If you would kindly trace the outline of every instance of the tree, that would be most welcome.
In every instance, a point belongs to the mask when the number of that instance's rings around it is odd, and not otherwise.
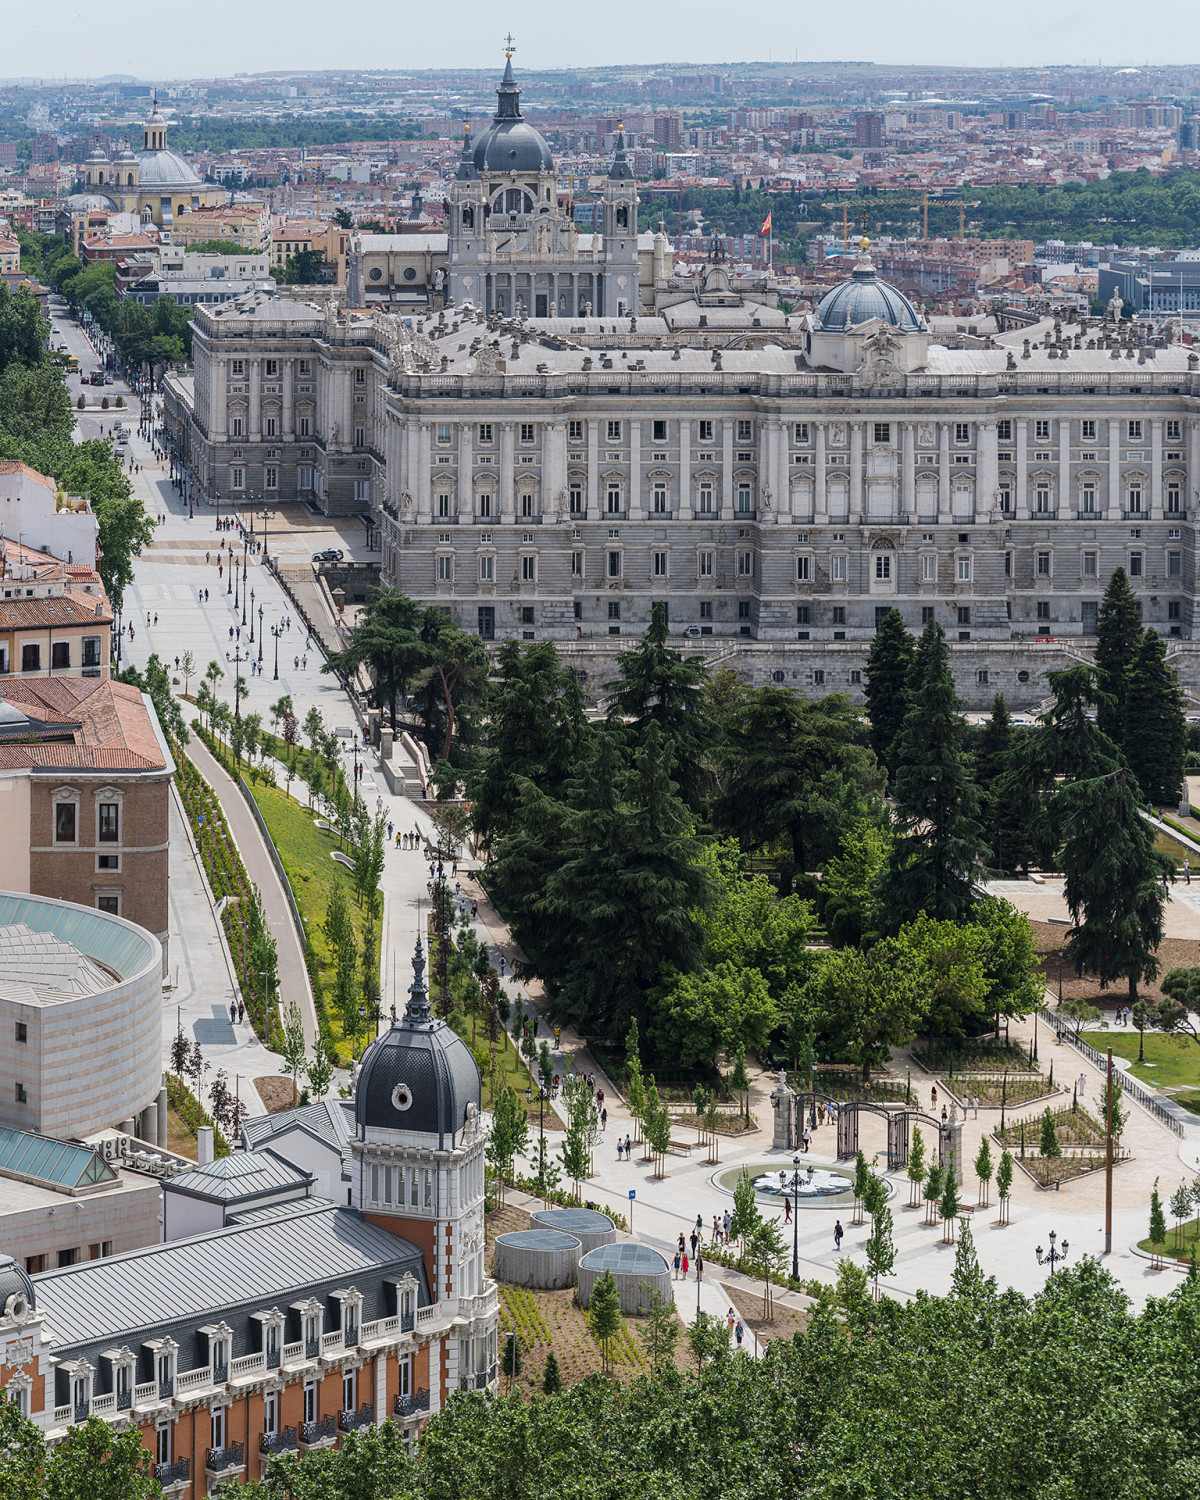
[[[996,1176],[997,1192],[1000,1205],[1000,1220],[1002,1224],[1008,1222],[1008,1208],[1011,1192],[1014,1169],[1014,1163],[1010,1152],[1006,1148],[1002,1153]]]
[[[188,696],[190,681],[191,677],[196,675],[196,662],[193,654],[190,650],[186,650],[181,654],[180,669],[184,678],[184,697]]]
[[[611,1368],[611,1343],[621,1329],[622,1321],[620,1297],[617,1285],[611,1269],[607,1268],[593,1286],[587,1315],[590,1329],[601,1350],[603,1373],[608,1374]]]
[[[666,609],[662,603],[654,603],[648,628],[634,649],[618,654],[619,678],[606,684],[610,715],[628,724],[636,742],[652,722],[660,731],[658,742],[668,759],[667,770],[678,784],[682,798],[694,811],[701,808],[706,780],[705,769],[713,736],[705,704],[706,666],[703,657],[684,658],[680,652],[669,648]]]
[[[331,655],[322,666],[322,671],[353,676],[359,667],[366,667],[370,673],[374,706],[388,713],[393,731],[398,728],[398,706],[419,673],[430,664],[431,652],[425,633],[427,624],[425,612],[419,604],[393,589],[383,588],[369,592],[366,605],[360,610],[345,650]]]
[[[642,1342],[653,1368],[657,1370],[662,1363],[672,1363],[681,1328],[673,1300],[662,1296],[660,1292],[646,1283],[641,1283],[639,1287],[645,1310],[639,1331]]]
[[[1061,1146],[1058,1139],[1055,1119],[1048,1105],[1043,1112],[1040,1128],[1040,1144],[1039,1149],[1041,1157],[1045,1159],[1054,1160],[1061,1156]]]
[[[697,1374],[702,1373],[706,1362],[727,1355],[729,1351],[729,1333],[725,1320],[700,1310],[688,1326],[686,1334],[689,1346],[697,1367]]]
[[[1117,745],[1123,743],[1126,730],[1126,698],[1130,670],[1142,635],[1140,605],[1130,586],[1125,569],[1118,566],[1110,576],[1098,613],[1095,659],[1099,685],[1104,695],[1098,704],[1097,728]]]
[[[952,1243],[954,1239],[956,1221],[960,1207],[960,1201],[955,1166],[952,1156],[948,1161],[944,1176],[942,1196],[939,1211],[944,1224],[944,1241]]]
[[[1166,1226],[1161,1199],[1158,1190],[1158,1179],[1156,1177],[1151,1196],[1148,1235],[1156,1269],[1162,1269],[1162,1258],[1166,1240]]]
[[[734,1191],[729,1234],[734,1240],[744,1243],[760,1220],[760,1215],[752,1176],[747,1169],[743,1168],[739,1175]]]
[[[751,1082],[746,1064],[746,1051],[744,1043],[739,1045],[734,1056],[734,1061],[729,1080],[730,1087],[738,1093],[742,1113],[748,1125],[749,1122],[748,1098],[751,1086]]]
[[[542,1390],[544,1394],[549,1396],[556,1395],[561,1391],[562,1383],[558,1362],[552,1348],[547,1354],[543,1373]]]
[[[891,608],[877,627],[868,652],[865,671],[865,694],[870,725],[870,744],[878,761],[894,775],[896,769],[893,754],[907,708],[907,692],[914,655],[914,643],[899,611]]]
[[[1184,700],[1174,671],[1166,663],[1166,644],[1156,630],[1147,627],[1140,639],[1125,679],[1125,724],[1122,747],[1143,799],[1160,804],[1177,804],[1183,784],[1183,766],[1187,737]]]
[[[932,1162],[925,1179],[924,1196],[926,1204],[926,1214],[925,1221],[927,1225],[932,1224],[934,1211],[942,1196],[944,1184],[944,1176],[943,1169],[940,1163]]]
[[[855,1163],[853,1183],[854,1207],[855,1221],[860,1223],[862,1209],[869,1192],[869,1187],[872,1175],[866,1159],[864,1151],[860,1148],[857,1152]]]
[[[579,1196],[579,1185],[591,1172],[588,1116],[592,1111],[590,1091],[583,1079],[569,1078],[563,1090],[568,1115],[566,1128],[559,1150],[564,1171],[574,1184],[576,1200]]]
[[[951,1289],[953,1297],[961,1299],[992,1299],[996,1294],[996,1278],[984,1276],[979,1265],[970,1220],[964,1220],[960,1229]]]
[[[869,945],[876,935],[878,899],[881,876],[887,864],[893,841],[890,829],[864,818],[845,830],[837,853],[825,866],[820,888],[821,915],[830,938],[838,946]]]
[[[1183,1221],[1190,1217],[1192,1201],[1191,1184],[1181,1183],[1169,1198],[1169,1207],[1174,1222],[1174,1238],[1176,1253],[1181,1247]]]
[[[883,1204],[873,1216],[871,1233],[865,1245],[868,1272],[873,1279],[875,1296],[879,1296],[879,1283],[882,1276],[890,1275],[895,1265],[896,1249],[892,1238],[893,1218],[890,1208]]]
[[[487,1148],[487,1157],[495,1172],[499,1183],[499,1200],[503,1204],[505,1182],[512,1175],[515,1157],[527,1151],[529,1136],[528,1117],[513,1086],[505,1084],[493,1101],[492,1119]]]
[[[511,1396],[516,1379],[520,1376],[522,1368],[522,1351],[520,1338],[515,1331],[509,1331],[505,1338],[501,1358],[502,1373],[508,1378],[508,1391]]]
[[[772,1278],[781,1272],[785,1263],[785,1250],[778,1218],[764,1218],[760,1216],[744,1242],[743,1259],[749,1272],[762,1278],[764,1318],[769,1319],[773,1313]]]
[[[907,1172],[910,1183],[910,1207],[918,1206],[921,1188],[929,1169],[926,1162],[926,1150],[924,1138],[919,1126],[914,1123],[912,1131]]]
[[[344,878],[336,877],[330,887],[326,915],[322,929],[329,952],[334,962],[333,1004],[341,1021],[343,1032],[352,1045],[361,1027],[360,999],[358,985],[358,960],[355,931],[350,916]]]
[[[279,1048],[281,1060],[281,1071],[291,1075],[295,1088],[299,1087],[299,1076],[306,1070],[306,1044],[302,1017],[295,1000],[289,1002],[283,1016]]]
[[[1138,982],[1151,980],[1158,972],[1157,949],[1162,941],[1166,885],[1174,872],[1173,860],[1155,850],[1153,831],[1140,814],[1137,788],[1129,771],[1122,771],[1069,784],[1057,795],[1064,837],[1060,863],[1065,876],[1064,894],[1074,927],[1068,944],[1072,960],[1099,976],[1102,987],[1123,977],[1127,982],[1130,1001],[1136,1003]]]
[[[747,1044],[761,1050],[777,1023],[778,1013],[763,976],[755,969],[739,968],[729,961],[695,974],[675,975],[651,992],[652,1033],[660,1055],[676,1059],[684,1067],[708,1066],[719,1053],[736,1048],[743,1057]]]
[[[313,1098],[319,1100],[327,1094],[333,1078],[335,1060],[330,1054],[323,1039],[319,1035],[315,1044],[312,1058],[308,1063],[306,1069],[309,1089]]]
[[[1129,1113],[1122,1103],[1124,1088],[1122,1073],[1114,1067],[1110,1078],[1106,1075],[1103,1087],[1101,1121],[1107,1125],[1111,1117],[1111,1131],[1114,1141],[1120,1141]],[[1111,1093],[1111,1116],[1110,1115],[1110,1091]]]
[[[988,1138],[984,1134],[974,1163],[974,1167],[979,1183],[978,1207],[987,1207],[989,1187],[993,1173],[993,1163]]]
[[[925,1015],[925,1000],[918,975],[905,966],[909,951],[894,938],[876,943],[867,953],[848,948],[831,953],[812,982],[817,1030],[824,1036],[827,1054],[852,1060],[862,1068],[864,1081],[869,1081],[873,1067],[887,1062],[892,1047],[912,1040]]]
[[[893,849],[884,881],[881,917],[885,929],[893,932],[922,913],[939,920],[959,921],[968,915],[977,898],[979,881],[990,856],[980,821],[980,797],[969,771],[964,741],[966,731],[949,666],[948,648],[941,627],[932,619],[926,626],[915,655],[909,706],[896,742],[897,771],[892,781],[900,836]]]

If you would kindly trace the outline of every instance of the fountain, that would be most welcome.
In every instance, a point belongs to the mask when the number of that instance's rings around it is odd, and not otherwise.
[[[744,1170],[752,1177],[758,1204],[764,1208],[782,1210],[785,1199],[796,1202],[798,1208],[818,1208],[839,1207],[853,1202],[853,1175],[836,1168],[806,1164],[798,1158],[794,1167],[781,1167],[773,1163],[759,1162],[730,1167],[715,1174],[711,1180],[718,1189],[732,1195]],[[798,1169],[801,1173],[798,1188],[794,1195],[791,1181],[793,1171]]]

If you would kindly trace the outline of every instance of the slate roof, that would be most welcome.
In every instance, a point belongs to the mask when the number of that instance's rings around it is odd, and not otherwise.
[[[348,1143],[351,1134],[352,1102],[348,1101],[350,1111],[337,1100],[324,1099],[314,1103],[245,1120],[242,1127],[242,1139],[248,1150],[253,1151],[263,1148],[273,1139],[292,1129],[300,1128],[324,1141],[339,1151]]]
[[[227,1204],[245,1202],[291,1189],[301,1189],[313,1181],[312,1175],[284,1160],[271,1151],[257,1152],[232,1152],[209,1163],[175,1175],[164,1184],[164,1190]]]

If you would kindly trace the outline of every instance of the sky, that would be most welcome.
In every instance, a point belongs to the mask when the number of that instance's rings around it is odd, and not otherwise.
[[[1200,4],[1177,4],[1167,27],[1160,14],[1140,49],[1128,5],[1114,0],[1069,1],[1059,6],[1012,0],[1005,7],[964,5],[961,0],[925,0],[916,7],[891,0],[860,0],[819,9],[794,5],[756,8],[750,26],[739,26],[737,8],[714,0],[604,0],[587,7],[558,0],[509,0],[502,7],[475,0],[453,0],[434,6],[383,0],[358,0],[343,12],[322,0],[209,0],[199,5],[173,0],[127,11],[67,0],[65,5],[14,4],[5,10],[3,76],[13,77],[95,77],[117,72],[151,80],[293,70],[381,68],[494,67],[502,54],[502,38],[510,27],[517,43],[515,63],[526,69],[668,62],[713,64],[763,60],[860,60],[886,63],[1003,66],[1078,63],[1129,64],[1200,61]],[[331,25],[341,13],[347,26]]]

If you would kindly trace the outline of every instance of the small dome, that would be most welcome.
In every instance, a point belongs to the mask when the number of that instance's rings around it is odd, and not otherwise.
[[[114,158],[114,164],[136,163],[136,158],[134,154],[126,143]]]
[[[98,143],[88,155],[85,160],[85,165],[94,164],[107,164],[108,159],[105,152]]]
[[[22,1324],[36,1307],[36,1298],[32,1281],[24,1269],[9,1256],[0,1256],[0,1321],[14,1321]]]
[[[827,293],[819,304],[817,316],[820,329],[825,332],[838,332],[877,319],[904,332],[920,332],[921,324],[917,313],[908,299],[897,288],[878,278],[875,267],[864,252],[850,278]]]
[[[360,1134],[378,1128],[437,1136],[439,1150],[462,1129],[471,1113],[478,1114],[481,1102],[481,1076],[467,1044],[444,1020],[432,1017],[424,979],[425,957],[419,940],[413,958],[414,980],[404,1016],[365,1050],[355,1089],[355,1118]]]
[[[176,152],[163,148],[156,150],[143,150],[136,155],[139,170],[140,182],[143,187],[190,188],[201,185],[201,178]]]
[[[519,99],[520,91],[515,82],[509,53],[501,85],[497,88],[498,108],[491,124],[476,141],[472,155],[473,166],[478,170],[495,173],[516,171],[520,173],[554,171],[553,157],[549,145],[537,130],[524,121],[520,114]]]

